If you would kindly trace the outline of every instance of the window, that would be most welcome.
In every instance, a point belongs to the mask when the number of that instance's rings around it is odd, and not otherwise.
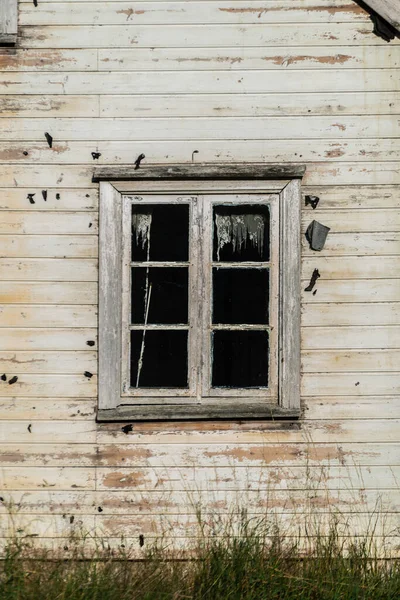
[[[299,409],[300,248],[300,184],[298,179],[273,181],[259,180],[163,180],[161,176],[168,169],[157,168],[157,179],[101,183],[100,208],[99,385],[99,420],[237,418],[297,416]],[[188,168],[193,175],[200,171]]]
[[[17,0],[1,0],[0,5],[0,45],[13,45],[16,43],[17,33],[18,11],[17,6]]]

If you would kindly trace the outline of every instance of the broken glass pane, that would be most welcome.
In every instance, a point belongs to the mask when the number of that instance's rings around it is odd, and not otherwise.
[[[237,268],[213,268],[213,324],[268,324],[269,310],[269,269]]]
[[[132,208],[132,261],[171,261],[184,262],[188,261],[189,251],[189,204],[184,204],[134,204]]]
[[[212,335],[213,352],[212,387],[243,388],[268,387],[268,358],[269,348],[268,331],[239,331],[214,331]]]
[[[131,387],[154,388],[188,388],[188,330],[133,330],[131,334]]]
[[[131,324],[188,324],[188,269],[184,267],[133,267],[132,272],[131,295]]]
[[[214,207],[214,213],[213,260],[222,262],[265,261],[270,261],[270,222],[269,207],[265,205],[241,205],[234,206],[220,205]]]

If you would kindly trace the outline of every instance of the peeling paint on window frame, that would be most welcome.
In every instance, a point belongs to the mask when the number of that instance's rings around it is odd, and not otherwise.
[[[292,179],[266,180],[183,180],[179,181],[143,180],[122,181],[101,181],[100,225],[100,256],[99,409],[97,417],[99,421],[159,420],[178,419],[193,420],[200,419],[273,418],[297,418],[300,414],[300,209],[301,202],[300,178],[297,172]],[[115,277],[115,269],[123,260],[122,226],[123,198],[130,195],[134,198],[146,193],[146,204],[150,194],[159,192],[192,197],[201,194],[276,194],[279,199],[280,212],[281,266],[279,286],[279,353],[278,358],[279,380],[277,397],[273,402],[261,394],[258,398],[251,389],[244,395],[219,396],[213,392],[213,397],[190,397],[183,395],[142,396],[133,398],[126,395],[128,390],[122,390],[124,360],[122,338],[122,302],[119,310],[114,304],[120,302],[115,289],[122,289],[122,275]],[[110,277],[113,281],[114,293],[110,291]]]

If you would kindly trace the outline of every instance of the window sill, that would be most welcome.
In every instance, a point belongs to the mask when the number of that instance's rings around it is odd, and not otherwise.
[[[118,421],[144,421],[177,420],[213,420],[222,419],[226,420],[257,419],[298,419],[301,413],[300,409],[293,408],[287,409],[274,405],[263,405],[259,403],[233,404],[229,405],[225,403],[219,406],[215,404],[179,405],[122,405],[112,409],[99,409],[97,415],[97,422]]]
[[[0,33],[0,47],[7,47],[11,46],[11,47],[15,46],[15,45],[17,41],[17,34],[6,34]]]

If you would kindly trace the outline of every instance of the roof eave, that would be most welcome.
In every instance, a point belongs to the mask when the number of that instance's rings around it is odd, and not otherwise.
[[[363,0],[364,4],[370,8],[386,21],[392,25],[400,33],[400,0]]]

